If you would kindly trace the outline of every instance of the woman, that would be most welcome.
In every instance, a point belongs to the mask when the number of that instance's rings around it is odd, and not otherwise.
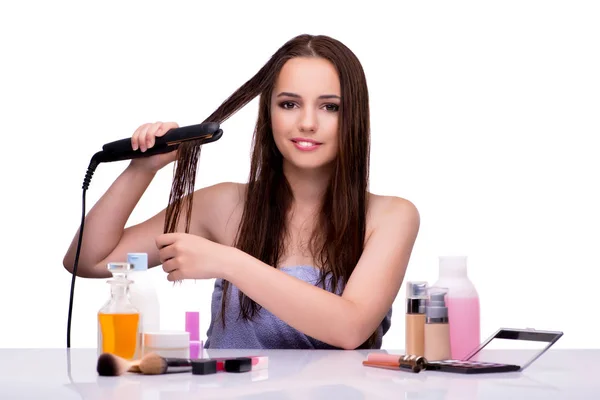
[[[353,53],[339,41],[325,36],[299,35],[282,46],[256,75],[236,91],[206,120],[222,122],[258,95],[260,99],[248,184],[222,183],[185,194],[185,188],[193,187],[199,145],[182,144],[177,152],[133,160],[86,216],[85,233],[77,273],[81,277],[102,278],[110,276],[106,269],[107,262],[125,259],[128,252],[147,252],[150,267],[161,265],[169,281],[216,278],[212,302],[212,316],[206,348],[381,348],[382,337],[389,328],[392,304],[401,286],[419,227],[419,214],[412,202],[400,198],[368,193],[369,138],[369,105],[366,81],[362,67]],[[169,207],[146,221],[124,229],[127,219],[158,170],[177,159],[177,169]],[[157,122],[141,125],[132,135],[132,147],[143,152],[153,146],[155,139],[178,124]],[[64,265],[71,273],[78,238],[77,233],[64,259]],[[184,201],[191,208],[186,210],[186,223],[179,222],[179,214]]]

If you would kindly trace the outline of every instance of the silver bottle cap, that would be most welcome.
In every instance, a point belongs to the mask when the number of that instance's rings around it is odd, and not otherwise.
[[[425,314],[425,309],[426,301],[428,297],[427,288],[427,281],[413,281],[407,282],[406,295],[406,314]]]
[[[426,323],[448,323],[448,308],[446,302],[446,297],[448,293],[448,289],[439,287],[433,287],[429,289],[429,297],[426,303],[425,311],[426,315]]]

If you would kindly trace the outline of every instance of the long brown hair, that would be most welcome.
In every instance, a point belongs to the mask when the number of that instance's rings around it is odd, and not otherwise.
[[[257,96],[260,96],[258,116],[254,132],[250,170],[242,217],[235,241],[235,247],[276,268],[285,249],[287,234],[287,215],[293,200],[293,195],[283,172],[283,158],[274,142],[271,125],[270,110],[271,95],[277,77],[285,62],[294,57],[319,57],[329,60],[337,70],[340,81],[341,94],[338,153],[334,165],[331,179],[323,199],[318,222],[310,243],[311,250],[320,271],[319,284],[329,283],[332,291],[343,289],[362,253],[365,239],[370,142],[369,103],[365,74],[357,57],[341,42],[326,36],[315,36],[304,34],[296,37],[284,44],[256,74],[229,97],[205,121],[223,122]],[[165,233],[176,230],[180,213],[184,209],[186,216],[185,228],[188,233],[196,170],[201,147],[196,143],[181,144],[166,216]],[[251,319],[258,311],[260,306],[240,291],[240,318]],[[226,300],[230,282],[224,281],[221,315],[223,325],[225,321]],[[376,340],[377,331],[360,347],[370,347]]]

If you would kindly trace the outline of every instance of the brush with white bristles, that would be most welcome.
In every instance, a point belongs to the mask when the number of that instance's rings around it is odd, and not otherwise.
[[[121,357],[108,353],[104,353],[99,356],[97,364],[97,371],[100,376],[119,376],[127,372],[134,372],[138,373],[141,372],[139,366],[141,360],[129,361]]]

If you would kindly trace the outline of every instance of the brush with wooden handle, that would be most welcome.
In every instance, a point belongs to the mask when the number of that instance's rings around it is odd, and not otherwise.
[[[142,360],[129,361],[121,357],[108,353],[102,353],[99,357],[97,363],[97,371],[100,376],[119,376],[127,372],[140,373],[142,372],[139,366]]]
[[[168,358],[162,357],[155,353],[149,353],[142,358],[139,365],[141,372],[146,375],[157,375],[171,373],[189,372],[192,371],[192,360],[185,358]]]
[[[164,358],[155,353],[150,353],[146,355],[139,360],[131,361],[109,353],[104,353],[99,356],[97,366],[97,371],[100,376],[119,376],[127,372],[140,373],[147,375],[156,375],[169,373],[186,372],[192,371],[192,360],[184,358]]]

